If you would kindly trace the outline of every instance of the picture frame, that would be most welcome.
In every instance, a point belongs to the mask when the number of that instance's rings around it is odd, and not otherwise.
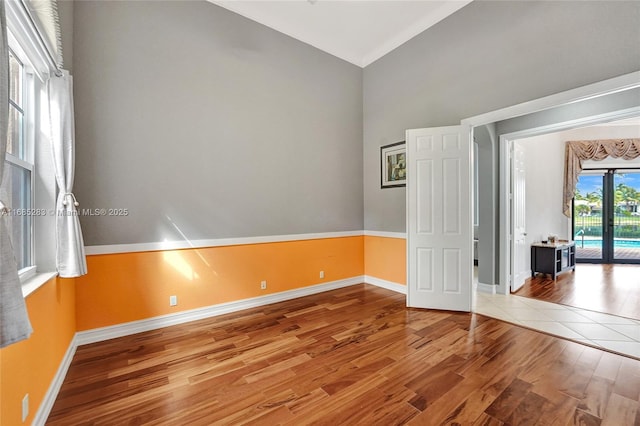
[[[406,144],[404,140],[393,144],[382,146],[380,150],[381,182],[381,188],[406,187]]]

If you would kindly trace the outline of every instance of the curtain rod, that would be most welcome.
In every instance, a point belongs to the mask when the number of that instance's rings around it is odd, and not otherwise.
[[[620,170],[639,170],[640,172],[640,167],[617,167],[613,168],[601,167],[597,167],[593,168],[584,168],[581,170],[588,171],[610,171],[610,170],[614,172]]]

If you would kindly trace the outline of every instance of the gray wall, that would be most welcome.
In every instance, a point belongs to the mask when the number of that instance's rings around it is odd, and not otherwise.
[[[71,0],[58,0],[57,4],[61,30],[62,50],[63,50],[64,68],[68,70],[73,75],[73,13],[75,1]]]
[[[497,267],[496,263],[499,237],[499,227],[498,220],[499,214],[498,173],[497,175],[499,156],[498,143],[494,125],[476,127],[473,137],[478,144],[478,197],[475,201],[478,206],[479,220],[477,232],[478,244],[478,282],[484,284],[497,284]]]
[[[75,3],[73,60],[75,90],[77,155],[75,192],[83,208],[128,208],[128,217],[81,217],[86,245],[137,243],[170,240],[255,236],[357,230],[363,229],[362,98],[362,69],[209,3],[203,2],[80,1]]]
[[[462,119],[639,70],[640,62],[640,2],[509,2],[475,1],[364,69],[364,174],[365,230],[405,232],[405,189],[401,188],[381,190],[379,186],[379,146],[404,139],[405,129],[459,124]]]

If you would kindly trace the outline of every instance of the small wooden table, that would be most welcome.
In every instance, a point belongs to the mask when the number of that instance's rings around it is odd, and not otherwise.
[[[575,270],[575,243],[572,241],[565,242],[547,243],[534,243],[531,247],[531,260],[532,278],[538,273],[550,274],[555,281],[558,274],[568,270]]]

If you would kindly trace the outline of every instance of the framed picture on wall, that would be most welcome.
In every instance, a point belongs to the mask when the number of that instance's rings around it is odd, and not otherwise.
[[[405,141],[403,141],[381,147],[381,188],[403,187],[406,186],[406,146]]]

